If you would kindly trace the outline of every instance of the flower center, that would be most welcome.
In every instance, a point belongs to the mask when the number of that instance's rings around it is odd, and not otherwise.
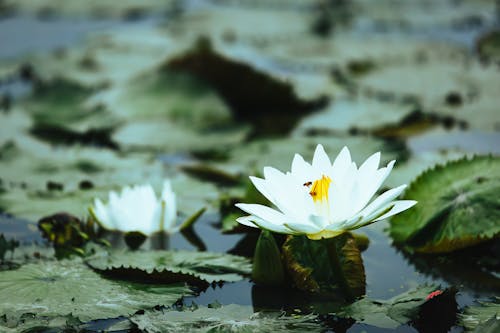
[[[309,193],[313,199],[315,203],[319,202],[328,201],[328,195],[329,187],[331,182],[331,178],[327,176],[323,175],[322,178],[319,179],[315,181],[314,182]]]

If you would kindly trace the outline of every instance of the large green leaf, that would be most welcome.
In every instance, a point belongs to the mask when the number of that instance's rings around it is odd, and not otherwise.
[[[346,233],[331,240],[324,240],[320,241],[310,240],[303,236],[290,236],[283,246],[283,254],[285,262],[285,266],[292,279],[294,286],[299,289],[314,293],[329,292],[335,291],[346,294],[350,297],[355,297],[363,295],[365,291],[366,279],[361,254],[352,235],[348,233]],[[331,258],[331,251],[327,248],[334,245],[337,258]],[[335,264],[335,260],[339,261]]]
[[[498,194],[500,193],[500,158],[489,156],[470,159],[463,159],[439,166],[425,172],[414,181],[405,193],[405,197],[411,199],[419,201],[418,205],[413,209],[398,215],[392,219],[390,233],[396,244],[413,249],[418,252],[448,252],[492,239],[498,236],[500,232],[500,226],[497,222],[500,218],[500,203]]]
[[[202,307],[180,311],[174,310],[154,311],[150,311],[133,316],[131,320],[137,325],[139,329],[149,333],[162,332],[195,332],[199,333],[206,332],[232,332],[236,333],[251,332],[257,333],[264,332],[322,332],[325,328],[316,320],[314,315],[303,315],[287,316],[280,312],[276,312],[254,313],[251,306],[243,306],[234,304],[230,304],[218,308]]]
[[[241,280],[247,275],[251,274],[251,264],[249,260],[243,257],[220,253],[185,251],[159,251],[144,251],[122,252],[112,253],[107,256],[98,256],[94,258],[90,258],[87,262],[92,268],[102,272],[115,273],[119,276],[129,276],[134,274],[151,279],[169,282],[185,281],[198,284],[209,283],[223,281],[231,282]]]
[[[183,285],[150,285],[135,283],[124,283],[116,282],[103,278],[79,261],[61,261],[57,262],[46,262],[34,264],[27,264],[16,270],[0,272],[0,297],[3,301],[0,305],[0,313],[4,314],[13,311],[39,314],[49,316],[64,316],[70,314],[84,321],[102,318],[109,318],[132,314],[138,310],[151,308],[157,305],[171,305],[184,295],[190,294],[190,290]]]
[[[476,329],[480,326],[485,324],[489,321],[492,320],[496,322],[496,327],[498,327],[500,319],[500,299],[497,297],[495,297],[493,302],[480,302],[479,305],[471,305],[466,307],[463,314],[460,314],[459,319],[460,325],[465,327],[466,331],[483,332],[495,332],[493,331],[481,330],[477,331]]]

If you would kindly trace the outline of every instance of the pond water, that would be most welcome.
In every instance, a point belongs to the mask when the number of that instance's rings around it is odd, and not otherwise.
[[[500,84],[498,39],[483,47],[479,41],[500,28],[498,5],[488,1],[413,4],[385,1],[378,5],[362,1],[307,2],[257,1],[169,1],[159,6],[154,0],[131,5],[111,4],[81,6],[71,1],[59,8],[48,0],[41,7],[24,0],[15,5],[9,0],[0,24],[0,235],[27,244],[50,246],[35,223],[41,218],[64,210],[83,218],[93,197],[105,198],[109,190],[132,184],[151,182],[158,190],[158,179],[169,176],[177,193],[181,218],[187,218],[203,205],[208,208],[192,229],[208,251],[252,258],[259,234],[258,230],[225,233],[224,198],[238,201],[246,197],[247,176],[259,174],[266,164],[287,171],[295,151],[305,155],[310,161],[315,144],[323,143],[331,155],[347,144],[358,163],[377,151],[382,151],[383,164],[395,158],[398,162],[392,179],[383,189],[411,182],[426,168],[472,154],[500,156],[500,117],[496,87]],[[235,282],[212,283],[177,302],[177,306],[206,306],[235,304],[252,307],[254,311],[284,311],[288,314],[319,314],[323,332],[463,332],[459,317],[468,307],[497,300],[500,294],[498,233],[491,235],[488,243],[449,254],[415,254],[393,244],[388,220],[359,229],[371,241],[361,254],[366,276],[366,298],[386,301],[426,284],[453,291],[455,303],[435,316],[423,315],[390,328],[375,325],[376,321],[348,319],[335,315],[344,305],[338,300],[291,289],[257,285],[247,276]],[[198,250],[184,234],[174,233],[168,240],[151,237],[140,247],[144,250]],[[134,331],[126,316],[113,316],[117,319],[87,320],[86,330]],[[121,233],[103,233],[113,249],[127,248]],[[494,206],[471,206],[466,209],[485,209],[483,216],[497,218]],[[491,230],[498,228],[498,219],[490,224]]]

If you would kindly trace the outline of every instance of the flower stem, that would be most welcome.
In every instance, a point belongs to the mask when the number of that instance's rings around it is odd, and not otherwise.
[[[349,301],[355,300],[355,298],[349,285],[342,269],[341,263],[339,255],[340,254],[337,248],[338,236],[337,237],[327,238],[322,240],[326,248],[331,267],[334,273],[334,277],[338,283],[345,297]]]

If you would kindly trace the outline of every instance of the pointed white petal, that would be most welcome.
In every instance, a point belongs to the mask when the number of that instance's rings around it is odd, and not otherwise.
[[[412,207],[416,204],[417,204],[417,201],[411,200],[400,200],[392,202],[394,205],[391,210],[373,221],[377,221],[385,219],[389,217],[397,214]]]
[[[315,169],[326,175],[328,175],[330,170],[332,166],[331,162],[322,145],[318,144],[317,146],[313,157],[312,166]]]
[[[252,222],[260,228],[263,229],[272,231],[277,233],[288,234],[295,234],[297,233],[293,231],[288,228],[284,225],[274,224],[268,221],[262,219],[258,217],[251,215],[253,216],[247,216],[248,221]]]
[[[361,176],[365,173],[370,174],[376,171],[378,168],[380,161],[381,152],[377,152],[372,155],[359,167],[359,172]]]
[[[316,175],[313,170],[313,167],[307,162],[303,158],[300,154],[295,154],[294,158],[292,162],[291,173],[299,182],[304,183],[309,181],[313,181],[316,179]]]
[[[343,148],[333,163],[333,165],[330,172],[330,177],[334,180],[342,179],[342,178],[346,171],[350,166],[352,162],[350,153],[348,148],[347,147],[343,147]]]
[[[387,191],[382,194],[378,197],[360,212],[359,214],[364,219],[369,216],[374,212],[378,210],[382,207],[384,207],[402,193],[407,186],[406,184],[400,186]]]
[[[359,177],[357,181],[356,186],[358,192],[358,196],[352,206],[351,214],[355,214],[365,207],[378,190],[392,170],[395,162],[393,159],[387,166],[376,171],[372,173],[366,173]]]
[[[255,228],[260,228],[252,222],[250,216],[246,216],[244,217],[240,217],[236,219],[237,222],[246,226],[252,227]]]
[[[287,220],[286,216],[280,212],[269,207],[258,204],[251,204],[237,203],[236,206],[247,213],[253,215],[271,223],[279,225],[283,225]]]

